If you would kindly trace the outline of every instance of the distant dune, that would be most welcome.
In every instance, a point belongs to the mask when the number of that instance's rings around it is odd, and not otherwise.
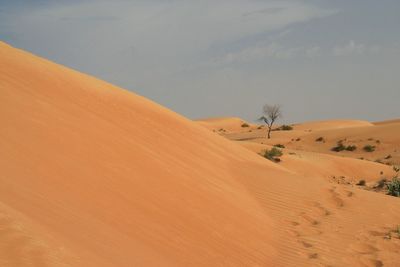
[[[321,156],[321,165],[312,165],[312,154],[304,153],[305,159],[288,158],[288,163],[277,164],[267,160],[247,148],[218,135],[208,129],[146,99],[112,85],[0,43],[0,174],[0,266],[228,266],[383,266],[399,266],[400,239],[394,238],[390,240],[384,238],[400,223],[400,199],[328,181],[328,172],[346,164],[344,173],[353,174],[351,158],[334,166],[327,164],[332,156]],[[239,135],[260,135],[252,141],[262,140],[263,130],[254,125],[245,128],[240,125]],[[304,167],[312,170],[327,165],[327,170],[312,176],[303,172],[301,160],[305,160]],[[351,128],[353,136],[369,136],[374,133]],[[311,134],[298,129],[291,138],[284,132],[288,147],[296,134]],[[355,168],[368,168],[369,164],[354,164]],[[233,119],[235,127],[243,122],[239,119]]]
[[[357,120],[328,120],[324,121],[316,121],[306,122],[299,124],[294,125],[294,129],[299,130],[311,131],[322,130],[334,129],[345,128],[357,127],[368,126],[372,126],[373,124],[369,122],[365,121]]]
[[[376,125],[391,124],[400,123],[400,119],[394,119],[392,120],[388,120],[376,122],[372,123]]]
[[[348,182],[354,184],[358,183],[361,179],[367,182],[375,182],[384,177],[391,177],[395,175],[395,173],[392,167],[387,165],[378,163],[371,161],[338,156],[322,153],[311,152],[302,150],[287,149],[283,149],[284,153],[282,157],[282,162],[278,165],[299,175],[306,177],[314,176],[336,183],[344,183]],[[259,153],[267,149],[271,149],[272,146],[249,141],[244,141],[239,143],[253,152]]]

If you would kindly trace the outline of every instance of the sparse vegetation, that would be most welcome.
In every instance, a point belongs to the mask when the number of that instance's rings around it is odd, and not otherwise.
[[[400,171],[400,167],[394,166],[393,165],[393,170],[398,173]]]
[[[293,127],[289,125],[283,125],[279,127],[274,130],[281,131],[288,131],[293,130]]]
[[[284,148],[286,147],[282,144],[275,144],[274,147],[283,148]]]
[[[355,185],[364,186],[366,185],[366,181],[365,180],[361,180]]]
[[[346,147],[346,150],[349,151],[353,151],[357,149],[358,148],[354,145],[350,145]]]
[[[300,141],[301,139],[302,138],[298,138],[294,141]]]
[[[389,195],[397,197],[400,197],[400,180],[396,175],[391,181],[386,184],[388,192],[388,196]]]
[[[319,142],[325,142],[325,139],[323,137],[319,137],[314,141]]]
[[[282,151],[279,149],[275,147],[273,147],[273,148],[264,152],[263,156],[268,159],[275,162],[280,162],[280,158],[279,157],[283,155]]]
[[[246,128],[244,127],[249,127],[249,124],[245,123],[244,122],[241,126],[241,127]]]
[[[363,148],[363,150],[367,152],[371,152],[375,151],[375,146],[371,145],[367,144],[369,145],[365,145]]]
[[[393,157],[389,154],[389,155],[386,156],[385,159],[389,159]]]
[[[332,151],[339,152],[345,150],[346,148],[342,142],[343,141],[338,141],[337,145],[331,149]]]
[[[391,240],[393,236],[392,235],[393,232],[396,236],[397,234],[397,238],[400,239],[400,225],[396,225],[398,226],[393,230],[389,231],[384,238],[390,240]]]

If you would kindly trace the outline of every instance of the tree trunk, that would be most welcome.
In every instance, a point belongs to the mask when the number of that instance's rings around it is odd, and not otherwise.
[[[269,126],[268,129],[268,133],[267,136],[269,140],[271,137],[270,135],[272,126]]]

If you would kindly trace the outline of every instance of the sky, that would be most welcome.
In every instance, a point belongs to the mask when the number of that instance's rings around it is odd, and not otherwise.
[[[400,117],[400,0],[281,0],[116,0],[112,1],[94,0],[63,0],[59,1],[39,0],[0,0],[0,40],[72,68],[95,76],[151,99],[191,119],[222,116],[235,116],[252,121],[261,116],[263,104],[281,104],[284,117],[281,122],[291,123],[304,121],[342,118],[374,121]]]

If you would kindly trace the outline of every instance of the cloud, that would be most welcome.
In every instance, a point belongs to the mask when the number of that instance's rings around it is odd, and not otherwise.
[[[223,63],[245,62],[262,60],[268,58],[284,59],[288,59],[294,57],[298,53],[299,49],[297,48],[284,48],[281,44],[273,42],[269,44],[250,46],[238,51],[228,53],[221,58],[217,60]]]
[[[361,55],[379,52],[380,48],[379,46],[374,45],[374,46],[361,43],[357,43],[353,40],[350,40],[348,44],[342,46],[338,45],[333,48],[333,54],[336,56],[344,56],[357,55]]]
[[[38,8],[22,9],[0,20],[0,22],[8,21],[9,30],[19,35],[21,42],[33,44],[35,49],[43,51],[53,50],[57,47],[61,50],[66,47],[64,58],[71,58],[79,62],[79,57],[74,56],[78,51],[70,51],[75,47],[88,55],[94,54],[103,56],[111,51],[121,51],[133,45],[141,58],[134,59],[140,66],[165,64],[170,70],[173,65],[195,64],[201,56],[214,52],[209,50],[218,46],[229,47],[233,44],[291,26],[300,23],[333,14],[332,10],[321,8],[293,0],[277,1],[243,1],[237,0],[207,1],[137,1],[74,1],[66,3],[43,5]],[[43,49],[43,39],[46,35],[46,43]]]
[[[270,43],[259,43],[253,46],[249,46],[237,51],[230,52],[214,60],[215,63],[229,64],[232,63],[241,63],[263,61],[267,59],[288,60],[300,57],[314,58],[322,55],[322,49],[318,46],[312,46],[308,47],[298,46],[299,47],[293,46],[285,46],[278,42],[272,42]]]

